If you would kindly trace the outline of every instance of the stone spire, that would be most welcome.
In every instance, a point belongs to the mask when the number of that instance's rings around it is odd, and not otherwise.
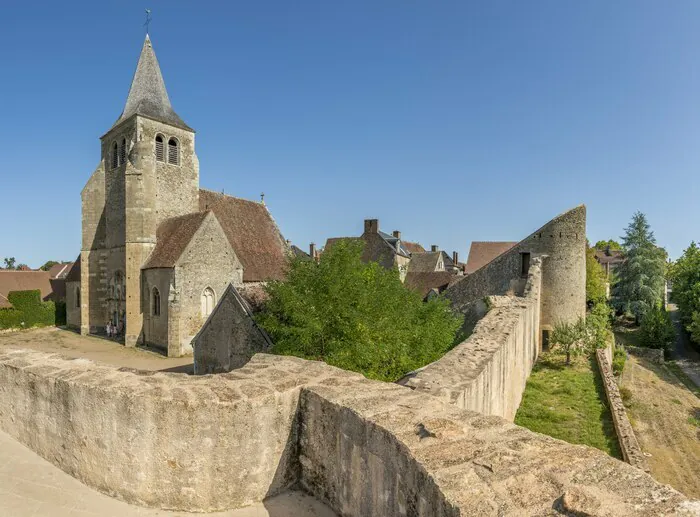
[[[191,130],[174,111],[171,105],[156,56],[149,36],[147,34],[145,39],[124,109],[114,126],[136,114],[184,129]]]

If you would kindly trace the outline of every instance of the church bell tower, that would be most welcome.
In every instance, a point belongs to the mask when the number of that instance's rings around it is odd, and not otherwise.
[[[199,166],[195,150],[194,131],[173,111],[150,37],[146,35],[123,112],[107,133],[102,136],[101,168],[104,179],[103,189],[104,197],[102,251],[99,263],[89,260],[83,277],[85,282],[97,282],[87,292],[102,299],[101,308],[94,311],[95,303],[88,304],[94,309],[82,310],[82,328],[98,329],[110,322],[122,327],[126,346],[133,346],[142,341],[143,311],[148,309],[148,299],[141,294],[141,268],[156,244],[158,226],[164,219],[199,211]],[[86,204],[83,200],[84,252],[85,246]]]

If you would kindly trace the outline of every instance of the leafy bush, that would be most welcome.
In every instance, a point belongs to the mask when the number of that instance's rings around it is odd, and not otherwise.
[[[673,298],[679,309],[681,318],[685,328],[690,332],[692,340],[700,344],[700,250],[694,241],[690,245],[683,254],[670,268],[669,275],[673,288]]]
[[[13,307],[9,308],[0,309],[0,329],[21,328],[28,328],[36,326],[51,326],[56,324],[56,307],[53,301],[41,302],[41,295],[39,290],[31,290],[29,291],[13,291],[8,294],[8,299]]]
[[[325,252],[319,262],[291,259],[286,281],[269,282],[266,287],[269,298],[257,320],[273,339],[275,353],[325,361],[329,364],[362,373],[367,377],[388,381],[395,381],[411,371],[438,359],[454,345],[463,319],[452,312],[447,300],[439,297],[424,303],[419,294],[406,288],[400,281],[398,270],[388,270],[375,263],[361,262],[362,243],[341,241]]]
[[[606,286],[606,280],[604,271],[602,267],[595,258],[595,249],[588,247],[586,251],[586,299],[589,304],[605,303],[607,297]]]
[[[604,348],[612,339],[612,321],[613,311],[608,304],[604,302],[600,302],[595,304],[587,315],[586,320],[587,339],[588,343],[591,348]]]
[[[613,354],[613,362],[612,367],[614,375],[618,376],[622,374],[624,367],[626,361],[627,355],[623,347],[615,347]]]
[[[586,318],[579,318],[575,323],[559,323],[555,325],[551,339],[553,349],[558,349],[566,355],[566,365],[570,364],[570,357],[590,353],[597,348],[606,347],[612,338],[611,324],[612,310],[606,303],[596,303],[588,314]]]
[[[552,346],[553,350],[558,350],[566,355],[566,364],[569,365],[572,356],[576,356],[586,352],[588,347],[586,336],[586,323],[584,318],[579,318],[575,323],[565,323],[561,322],[556,324],[553,330],[551,338]]]
[[[647,312],[641,322],[639,333],[640,335],[640,343],[644,346],[651,348],[660,348],[667,352],[670,351],[672,345],[675,339],[675,330],[670,317],[667,311],[659,307],[655,308]]]

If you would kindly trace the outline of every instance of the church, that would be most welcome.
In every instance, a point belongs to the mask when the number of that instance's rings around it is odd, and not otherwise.
[[[80,256],[67,278],[67,323],[85,334],[103,334],[108,324],[118,328],[126,346],[145,344],[163,349],[170,357],[192,354],[192,341],[230,284],[241,290],[259,288],[266,281],[283,278],[289,252],[288,246],[264,202],[246,200],[199,188],[199,162],[195,150],[195,132],[172,108],[151,40],[147,34],[123,111],[114,124],[101,138],[101,160],[82,191],[82,243]]]

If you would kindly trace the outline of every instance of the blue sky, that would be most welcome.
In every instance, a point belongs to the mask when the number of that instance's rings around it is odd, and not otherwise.
[[[73,259],[80,250],[80,191],[99,160],[99,138],[121,113],[144,36],[144,7],[153,9],[151,35],[174,108],[196,132],[201,186],[256,200],[261,191],[285,236],[303,248],[332,236],[360,235],[364,218],[379,218],[383,230],[402,230],[404,238],[466,254],[471,240],[519,240],[562,211],[584,202],[588,208],[588,236],[593,240],[619,236],[636,209],[646,213],[659,241],[675,258],[699,234],[700,99],[700,1],[485,1],[481,2],[353,1],[169,2],[5,2],[0,19],[0,175],[2,179],[0,254],[36,267],[49,259]]]

